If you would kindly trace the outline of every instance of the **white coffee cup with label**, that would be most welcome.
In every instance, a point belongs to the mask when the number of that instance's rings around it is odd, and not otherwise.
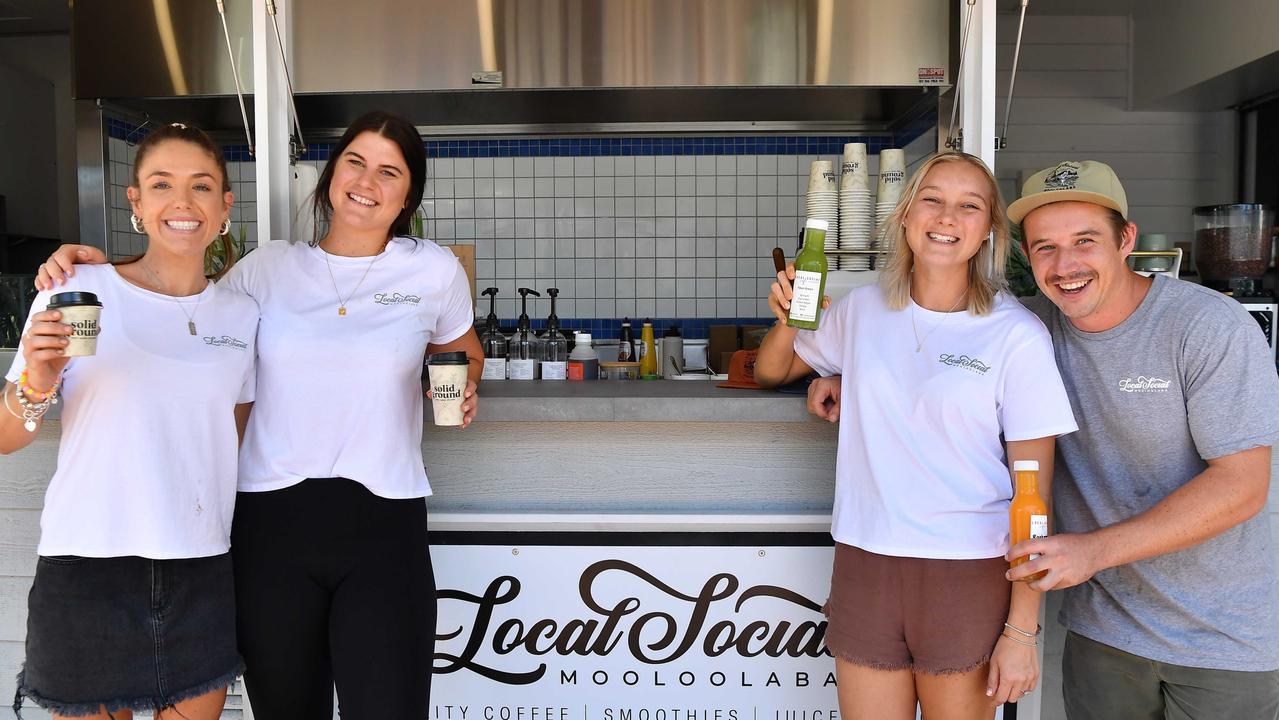
[[[68,343],[65,349],[65,356],[71,357],[95,355],[102,304],[93,292],[61,292],[53,295],[46,309],[59,311],[62,315],[61,322],[73,327],[73,332],[68,338]]]
[[[427,360],[428,371],[431,387],[434,424],[438,426],[459,426],[463,424],[464,414],[461,407],[463,402],[468,378],[469,360],[465,352],[434,353]]]

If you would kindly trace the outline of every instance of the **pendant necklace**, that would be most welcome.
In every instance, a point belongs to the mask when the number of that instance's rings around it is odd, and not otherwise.
[[[386,243],[384,243],[381,249],[375,254],[366,267],[363,274],[349,295],[344,299],[336,283],[335,277],[332,271],[329,255],[323,248],[319,248],[324,256],[329,275],[338,300],[338,310],[337,314],[340,316],[346,316],[347,312],[347,304],[355,295],[367,277],[371,269],[386,248]]]
[[[924,342],[945,322],[944,318],[925,333],[921,340],[916,326],[915,317],[915,307],[918,303],[914,303],[912,298],[911,312],[910,316],[911,318],[912,330],[917,343],[915,353],[921,353]],[[967,297],[968,291],[964,291],[947,314],[955,312],[958,308],[961,302]]]
[[[197,295],[196,301],[191,312],[187,312],[185,304],[178,297],[174,296],[160,280],[157,274],[146,264],[140,261],[139,263],[143,268],[151,277],[156,286],[170,299],[177,304],[188,321],[187,326],[190,335],[195,336],[198,334],[194,318],[202,299],[202,293]]]

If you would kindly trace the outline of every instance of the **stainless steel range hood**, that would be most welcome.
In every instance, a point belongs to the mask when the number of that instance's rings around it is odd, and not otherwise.
[[[936,104],[937,91],[951,82],[951,4],[945,0],[477,0],[303,0],[292,4],[293,69],[303,127],[332,130],[342,127],[361,111],[377,107],[398,110],[429,133],[644,129],[648,125],[773,129],[826,127],[851,130],[886,130]],[[234,90],[212,0],[76,0],[73,11],[77,98],[100,98],[162,118],[179,115],[214,129],[234,130],[238,115],[227,96]],[[226,0],[234,40],[248,32],[251,0]]]

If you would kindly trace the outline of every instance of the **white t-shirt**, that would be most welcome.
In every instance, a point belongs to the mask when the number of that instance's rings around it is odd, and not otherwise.
[[[395,237],[375,259],[334,256],[308,244],[272,240],[238,262],[222,282],[257,299],[262,313],[258,347],[258,391],[240,458],[240,491],[280,490],[309,478],[342,477],[360,482],[376,495],[391,499],[426,497],[431,492],[422,460],[423,395],[421,381],[426,345],[452,343],[472,327],[474,316],[468,278],[454,254],[429,241]],[[346,316],[338,315],[338,290],[346,301]]]
[[[840,423],[832,536],[839,542],[882,555],[945,559],[980,559],[1000,556],[1008,550],[1009,527],[1008,510],[1013,491],[1003,442],[1057,436],[1077,429],[1056,365],[1049,334],[1041,321],[1010,296],[1001,293],[992,312],[985,317],[929,311],[914,304],[901,312],[888,309],[881,287],[874,285],[858,288],[824,312],[818,331],[799,331],[794,344],[798,356],[822,375],[842,374]],[[923,350],[916,354],[917,337],[923,340]]]
[[[258,311],[253,299],[211,283],[198,295],[175,300],[128,283],[111,265],[81,265],[64,286],[37,294],[31,313],[44,310],[53,294],[75,290],[94,292],[103,304],[96,355],[71,358],[62,378],[62,431],[56,470],[45,495],[38,552],[44,556],[73,555],[92,557],[138,556],[155,559],[206,557],[227,552],[236,487],[238,437],[234,417],[234,404],[254,400],[253,360]],[[5,378],[15,383],[26,364],[20,350]],[[198,335],[189,335],[187,314],[193,313]]]

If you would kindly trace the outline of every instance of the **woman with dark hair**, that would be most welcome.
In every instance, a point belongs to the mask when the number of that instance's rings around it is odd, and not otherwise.
[[[427,715],[434,643],[436,597],[426,531],[425,497],[431,493],[421,457],[423,399],[420,380],[425,353],[465,351],[472,362],[463,406],[465,427],[474,418],[483,355],[473,327],[473,308],[468,278],[453,254],[431,242],[406,236],[422,196],[426,171],[424,146],[413,125],[394,115],[375,111],[358,118],[338,141],[319,179],[314,197],[315,235],[310,242],[272,241],[246,256],[223,281],[258,300],[262,316],[258,339],[258,392],[240,458],[237,507],[232,531],[240,649],[246,660],[246,685],[255,715],[273,719],[331,717],[335,683],[343,718],[407,718]],[[59,250],[56,264],[67,267],[77,248]]]
[[[227,688],[245,666],[237,650],[230,536],[236,489],[237,423],[254,397],[254,340],[258,315],[254,301],[224,285],[211,284],[204,275],[206,249],[220,237],[226,242],[232,196],[221,151],[197,128],[174,124],[156,129],[139,144],[128,194],[134,228],[147,237],[146,253],[123,263],[85,268],[58,293],[39,293],[2,393],[6,411],[0,414],[0,452],[14,452],[34,442],[49,408],[61,395],[63,405],[57,467],[45,494],[35,576],[29,598],[25,662],[18,683],[15,712],[25,697],[59,717],[131,718],[134,711],[154,712],[157,719],[215,720],[222,711]],[[95,353],[83,356],[72,343],[71,308],[59,309],[66,302],[102,305]]]

